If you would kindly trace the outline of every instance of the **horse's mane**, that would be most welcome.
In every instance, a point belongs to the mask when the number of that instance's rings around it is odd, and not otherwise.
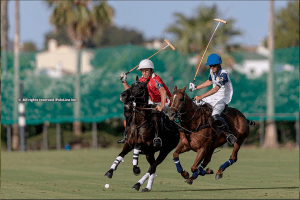
[[[197,105],[194,101],[194,100],[189,97],[188,94],[187,94],[184,92],[191,101],[193,106],[198,110],[203,110],[203,109],[209,113],[211,116],[212,110],[213,110],[211,105],[205,102],[205,103],[201,105]]]

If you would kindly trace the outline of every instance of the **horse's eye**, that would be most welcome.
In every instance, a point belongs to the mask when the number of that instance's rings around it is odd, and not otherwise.
[[[183,101],[184,99],[185,98],[181,98],[180,100],[179,98],[179,101]]]

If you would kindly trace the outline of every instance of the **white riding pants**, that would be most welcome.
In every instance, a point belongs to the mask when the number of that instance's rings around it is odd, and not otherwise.
[[[225,104],[225,99],[223,98],[216,98],[216,97],[212,95],[202,99],[202,100],[198,102],[199,101],[193,101],[197,104],[195,105],[204,105],[202,104],[207,103],[211,105],[213,110],[212,112],[212,116],[217,115],[215,114],[221,115],[221,114],[225,107],[226,103]]]
[[[169,109],[169,100],[166,104],[165,102],[165,105],[162,111],[166,114],[168,113]],[[148,104],[157,105],[161,105],[161,102],[159,102],[157,103],[150,100],[149,99]]]

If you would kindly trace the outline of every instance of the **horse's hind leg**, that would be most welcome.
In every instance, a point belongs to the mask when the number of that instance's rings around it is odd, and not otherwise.
[[[132,187],[132,188],[138,191],[140,188],[140,186],[142,186],[146,180],[150,177],[150,173],[148,172]],[[146,158],[149,164],[152,165],[155,161],[154,153],[150,153],[152,154],[146,154]]]
[[[206,156],[207,154],[207,149],[203,148],[202,148],[198,150],[196,158],[194,163],[192,167],[191,168],[191,172],[192,170],[193,174],[190,178],[185,181],[187,183],[191,185],[192,184],[194,179],[195,179],[200,175],[204,176],[206,173],[206,172],[201,165],[197,168],[197,167]]]
[[[217,173],[216,174],[215,179],[219,179],[222,178],[223,174],[223,173],[227,167],[228,167],[237,161],[237,155],[243,141],[242,142],[238,141],[239,142],[234,143],[233,151],[230,157],[230,159],[221,165]]]
[[[173,154],[173,159],[175,163],[177,171],[177,172],[181,174],[181,175],[184,179],[188,179],[189,177],[189,173],[187,171],[183,170],[183,169],[180,163],[179,158],[179,154],[183,153],[190,150],[190,149],[181,142],[177,147],[174,153]]]

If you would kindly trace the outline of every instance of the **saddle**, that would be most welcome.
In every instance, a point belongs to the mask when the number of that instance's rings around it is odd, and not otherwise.
[[[213,120],[210,112],[210,117],[208,119],[208,124],[204,127],[207,128],[205,127],[210,127],[214,129],[217,135],[218,135],[222,132],[220,128],[215,124],[214,125]],[[225,104],[225,108],[224,109],[220,115],[222,117],[223,117],[227,124],[227,122],[225,116],[227,115],[228,111],[228,104]],[[207,107],[210,111],[211,113],[212,111],[212,106],[210,104],[206,103],[202,105],[200,105],[197,107],[202,106]]]
[[[161,128],[162,132],[162,134],[164,134],[171,131],[172,135],[179,135],[179,132],[177,127],[175,123],[176,122],[171,121],[169,118],[163,111],[161,112],[154,110],[151,113],[151,115],[156,115],[161,118],[160,119],[156,119],[156,117],[153,118],[159,121],[160,121]],[[157,106],[155,105],[149,105],[150,108],[154,108]]]
[[[226,114],[228,113],[228,109],[227,111],[228,107],[228,104],[225,104],[225,107],[221,114],[221,115]]]

